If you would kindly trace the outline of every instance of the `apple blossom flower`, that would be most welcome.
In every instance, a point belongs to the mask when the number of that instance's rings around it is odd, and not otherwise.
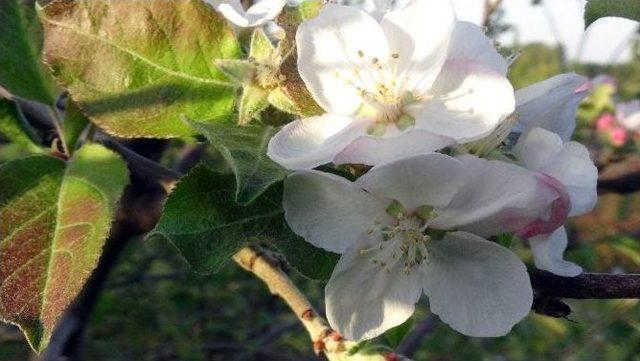
[[[505,76],[508,65],[498,53],[481,28],[469,23],[457,22],[451,4],[445,0],[415,0],[404,6],[379,14],[377,18],[356,7],[326,4],[318,16],[301,24],[296,35],[299,73],[315,100],[327,113],[323,115],[301,119],[287,125],[270,140],[267,155],[288,169],[310,169],[329,162],[339,164],[352,163],[376,165],[409,156],[431,152],[456,143],[469,142],[487,135],[514,110],[515,101],[512,87]]]
[[[203,0],[230,21],[236,25],[242,27],[253,27],[262,25],[278,16],[288,0],[259,0],[245,10],[240,0]]]
[[[588,93],[588,87],[583,86],[587,83],[585,78],[574,73],[565,73],[516,91],[516,113],[518,117],[518,122],[514,128],[514,132],[523,133],[531,129],[538,127],[551,131],[559,135],[563,141],[569,141],[574,131],[576,124],[577,107]]]
[[[635,100],[629,102],[621,103],[617,104],[616,109],[616,113],[618,122],[622,125],[628,130],[636,132],[640,132],[640,100]]]
[[[540,128],[534,128],[522,135],[513,150],[515,155],[525,168],[554,180],[566,192],[569,207],[566,216],[577,216],[591,211],[597,202],[597,181],[598,171],[590,157],[588,150],[582,144],[575,142],[564,142],[559,134]],[[534,262],[539,269],[546,270],[562,276],[575,276],[581,273],[582,269],[574,264],[563,260],[562,256],[567,244],[566,230],[562,227],[558,229],[549,229],[545,232],[540,232],[536,235],[525,235],[528,239],[534,255]]]
[[[335,175],[312,170],[298,171],[285,180],[283,202],[286,220],[293,231],[314,245],[342,255],[325,289],[325,301],[329,323],[343,335],[355,341],[374,337],[403,322],[413,313],[415,305],[423,292],[429,297],[431,311],[456,330],[467,335],[485,337],[504,335],[529,312],[532,301],[532,290],[524,265],[511,251],[484,238],[516,230],[547,217],[550,205],[559,195],[536,178],[530,171],[510,163],[487,160],[468,155],[455,158],[437,153],[412,157],[376,166],[353,183]]]

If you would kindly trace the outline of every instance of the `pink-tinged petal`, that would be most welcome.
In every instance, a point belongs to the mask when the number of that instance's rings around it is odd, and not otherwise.
[[[341,253],[356,243],[361,236],[374,226],[374,221],[388,221],[385,211],[390,201],[377,199],[354,184],[340,177],[331,174],[314,171],[295,172],[284,181],[283,205],[286,220],[292,230],[313,245],[337,253]]]
[[[373,63],[384,65],[388,61],[389,53],[383,30],[375,19],[356,7],[326,4],[318,16],[302,23],[297,30],[296,38],[299,73],[315,100],[328,112],[343,114],[352,114],[362,105],[362,97],[358,88],[374,89],[373,79],[370,74],[379,72]]]
[[[327,114],[320,116],[300,119],[286,125],[269,141],[267,153],[270,158],[284,167],[290,169],[311,169],[323,164],[332,162],[334,157],[353,141],[366,133],[367,125],[363,122],[350,117],[332,114]]]
[[[485,30],[481,27],[475,24],[467,22],[458,21],[454,30],[449,48],[448,60],[452,60],[473,61],[482,64],[484,67],[489,68],[502,75],[506,76],[508,69],[508,63],[498,52],[492,40],[485,35]]]
[[[564,224],[568,216],[571,206],[570,197],[566,190],[565,186],[556,179],[544,173],[535,173],[540,183],[547,187],[550,191],[554,191],[558,194],[558,198],[551,203],[548,217],[540,217],[516,232],[521,238],[529,238],[543,234],[550,234]],[[512,222],[517,225],[521,220],[518,216]]]
[[[561,227],[549,235],[540,235],[529,239],[529,243],[534,256],[534,263],[538,269],[547,271],[560,276],[569,277],[574,277],[582,273],[582,268],[576,264],[564,260],[563,256],[568,244],[566,229]]]
[[[407,112],[416,118],[416,128],[456,139],[460,143],[476,140],[488,135],[509,115],[513,112],[515,103],[513,89],[507,78],[498,73],[475,62],[451,60],[446,63],[428,95],[423,99],[404,108]]]
[[[430,243],[424,278],[424,292],[429,298],[430,309],[452,328],[466,335],[477,337],[494,337],[506,335],[513,326],[525,317],[530,310],[534,298],[529,278],[524,265],[517,256],[507,249],[469,233],[461,232],[448,233],[442,240]]]
[[[455,140],[448,137],[433,134],[429,132],[421,130],[410,130],[391,136],[378,137],[366,135],[358,138],[349,145],[334,158],[334,163],[339,164],[354,164],[379,165],[391,162],[397,160],[418,155],[430,153],[454,144]]]
[[[397,200],[409,211],[423,205],[435,207],[445,207],[456,194],[463,180],[464,172],[461,162],[452,157],[437,153],[433,153],[400,160],[373,168],[357,180],[356,184],[370,193],[377,196]]]
[[[438,211],[438,216],[432,223],[432,228],[443,229],[456,229],[466,231],[483,236],[490,236],[508,232],[517,232],[527,227],[527,232],[534,233],[538,229],[549,229],[549,223],[559,227],[557,218],[549,219],[552,213],[558,217],[557,213],[568,200],[563,187],[557,183],[516,165],[500,161],[490,161],[465,154],[456,158],[463,163],[464,175],[464,182],[449,204]]]
[[[431,87],[446,59],[450,40],[456,22],[453,8],[447,0],[413,0],[408,5],[387,13],[381,22],[389,47],[390,52],[394,55],[390,61],[400,88],[422,94]]]
[[[513,130],[517,132],[525,132],[531,129],[538,127],[557,133],[565,141],[570,140],[575,128],[577,108],[579,104],[589,92],[578,90],[586,81],[585,77],[572,73],[559,75],[516,91],[516,112],[518,116],[518,123]]]
[[[325,300],[327,317],[330,325],[348,339],[356,341],[370,339],[383,333],[387,330],[403,323],[413,314],[416,303],[422,293],[421,272],[412,272],[408,275],[403,272],[403,263],[399,262],[387,272],[373,263],[371,259],[360,253],[360,247],[352,247],[343,254],[332,275],[325,289]]]
[[[559,135],[541,128],[534,128],[522,135],[513,150],[515,155],[527,169],[547,174],[560,182],[565,187],[570,199],[571,209],[568,216],[576,216],[590,211],[595,206],[597,199],[597,183],[598,171],[590,157],[589,151],[582,144],[575,142],[564,143]]]

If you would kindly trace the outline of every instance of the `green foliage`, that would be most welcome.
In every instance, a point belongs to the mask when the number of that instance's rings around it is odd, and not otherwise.
[[[209,6],[203,2],[186,0],[160,1],[57,0],[46,6],[43,12],[43,22],[46,30],[44,56],[56,79],[68,89],[73,99],[89,118],[110,134],[126,137],[150,137],[167,138],[193,135],[192,129],[180,120],[181,115],[213,122],[228,121],[232,116],[236,90],[214,63],[216,59],[231,59],[240,56],[239,45],[229,24]]]
[[[54,83],[47,71],[43,69],[40,59],[40,54],[42,46],[42,29],[37,17],[35,0],[0,0],[0,85],[17,96],[53,105],[56,99],[56,92]]]
[[[516,90],[541,81],[561,73],[564,72],[563,65],[563,55],[561,49],[557,48],[552,48],[540,43],[535,43],[525,46],[519,50],[519,55],[510,68],[508,77]]]
[[[97,263],[110,230],[117,203],[128,180],[128,171],[123,161],[111,151],[99,145],[86,145],[67,164],[59,159],[45,156],[36,156],[10,162],[0,167],[0,232],[0,316],[5,320],[20,326],[33,349],[39,353],[45,348],[62,313],[80,291]]]
[[[218,174],[201,165],[195,168],[178,183],[165,204],[164,212],[158,224],[148,237],[153,238],[161,237],[171,242],[197,272],[208,273],[219,271],[232,255],[252,240],[263,239],[277,232],[284,227],[280,205],[279,193],[275,190],[264,195],[258,202],[246,207],[235,203],[235,180],[233,176]]]
[[[388,342],[391,347],[395,349],[402,341],[406,335],[411,329],[413,325],[413,316],[400,325],[390,329],[384,333],[384,335]]]
[[[188,122],[220,152],[235,175],[236,184],[235,200],[240,204],[245,205],[252,202],[268,188],[286,177],[289,172],[270,159],[266,154],[269,139],[278,131],[275,127],[254,125],[242,127],[230,125],[223,125],[194,122]]]
[[[66,112],[63,124],[64,134],[64,140],[70,150],[71,151],[75,150],[78,146],[79,139],[82,133],[89,123],[89,119],[84,115],[73,101],[69,101],[67,104]]]
[[[586,5],[584,17],[585,21],[585,28],[600,18],[605,17],[621,17],[637,21],[640,21],[640,2],[636,0],[589,0]]]
[[[26,121],[21,111],[16,103],[5,99],[0,99],[0,134],[13,143],[18,145],[29,152],[37,152],[41,151],[41,147],[36,142],[37,137]]]
[[[219,271],[231,257],[241,248],[252,242],[267,242],[282,250],[293,267],[312,278],[326,278],[331,269],[328,265],[335,261],[335,256],[307,244],[289,230],[284,219],[281,204],[281,186],[272,187],[250,205],[242,206],[235,201],[236,188],[235,177],[214,172],[205,166],[199,165],[188,174],[179,182],[166,202],[164,212],[156,228],[149,234],[148,238],[162,238],[172,243],[186,260],[197,272],[206,274]]]
[[[265,110],[269,104],[269,91],[266,90],[258,86],[252,85],[248,85],[244,87],[240,102],[238,111],[239,113],[239,118],[238,123],[241,125],[246,125],[254,118]]]

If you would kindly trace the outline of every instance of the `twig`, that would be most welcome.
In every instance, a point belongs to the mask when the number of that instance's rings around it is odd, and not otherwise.
[[[324,340],[332,333],[338,341],[342,337],[334,333],[323,318],[319,316],[317,312],[306,298],[285,273],[281,269],[274,260],[270,258],[263,252],[246,246],[233,256],[234,261],[246,270],[252,273],[266,284],[272,294],[277,295],[285,301],[308,332],[314,344],[314,350],[318,353],[325,351],[326,347]]]
[[[315,354],[323,353],[330,361],[343,359],[347,353],[356,343],[345,339],[328,325],[327,321],[318,314],[311,304],[280,267],[275,259],[271,257],[263,250],[246,246],[233,256],[234,261],[246,270],[252,273],[267,285],[272,294],[277,295],[286,302],[307,331],[313,343]],[[393,353],[386,351],[372,351],[385,358],[391,360],[399,358]]]
[[[574,277],[562,277],[543,271],[533,270],[529,272],[532,285],[537,294],[553,297],[575,299],[635,299],[640,298],[640,274],[603,274],[587,273]]]
[[[623,194],[630,193],[640,190],[640,157],[633,155],[622,160],[622,161],[611,163],[603,167],[600,171],[598,182],[598,189],[602,192],[611,192]]]

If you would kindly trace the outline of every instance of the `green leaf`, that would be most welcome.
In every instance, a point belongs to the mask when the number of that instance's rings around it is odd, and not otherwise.
[[[264,239],[282,229],[282,212],[277,190],[264,195],[260,201],[247,207],[237,204],[234,200],[234,186],[235,180],[233,176],[215,173],[204,165],[198,165],[178,183],[167,200],[162,217],[153,231],[149,235],[150,239],[160,237],[171,242],[180,252],[185,259],[197,272],[206,274],[219,271],[228,259],[252,239]]]
[[[37,137],[34,131],[25,119],[19,107],[15,102],[4,99],[0,99],[0,135],[4,136],[10,141],[18,145],[27,151],[36,153],[42,150],[40,145],[33,140],[38,138]]]
[[[215,63],[218,68],[235,84],[240,85],[250,83],[253,79],[256,73],[256,68],[255,64],[251,62],[246,60],[234,59],[218,59]]]
[[[0,166],[0,222],[0,315],[2,319],[20,326],[35,352],[40,352],[47,346],[53,330],[62,313],[77,295],[97,264],[110,229],[117,203],[128,181],[128,172],[125,164],[116,154],[99,145],[87,145],[77,152],[68,164],[58,159],[45,156],[36,156],[10,162]]]
[[[391,347],[395,349],[402,341],[406,335],[411,329],[413,324],[413,318],[411,317],[401,324],[386,331],[384,335],[388,342]]]
[[[231,59],[240,57],[240,49],[232,28],[219,14],[202,1],[178,0],[171,1],[155,0],[110,1],[106,0],[57,0],[46,6],[43,13],[46,32],[44,56],[58,81],[69,90],[73,99],[90,119],[110,134],[125,137],[146,137],[169,138],[193,135],[193,130],[179,119],[184,115],[196,119],[205,119],[210,122],[228,121],[233,115],[236,90],[215,64],[216,59]]]
[[[238,124],[243,125],[249,124],[251,120],[255,118],[268,107],[269,103],[268,98],[268,92],[264,89],[258,86],[248,85],[244,87],[241,98],[239,108],[239,117]]]
[[[276,108],[284,112],[294,114],[298,113],[298,110],[295,105],[282,87],[277,87],[279,88],[274,89],[269,93],[268,98],[269,103]]]
[[[82,133],[89,123],[90,123],[88,119],[73,101],[69,100],[67,104],[66,112],[63,124],[64,134],[64,140],[71,151],[78,147],[78,141]]]
[[[52,105],[56,99],[56,92],[53,80],[43,66],[40,60],[40,56],[42,45],[42,29],[36,13],[34,0],[0,0],[0,84],[14,95]]]
[[[247,204],[253,201],[268,188],[275,183],[285,178],[289,172],[267,157],[266,152],[269,140],[277,131],[275,127],[254,125],[242,127],[231,125],[223,125],[202,123],[190,121],[189,123],[213,145],[223,156],[235,175],[237,184],[235,198],[238,203]]]
[[[271,42],[265,33],[263,29],[258,27],[253,31],[251,41],[249,56],[259,62],[263,62],[268,63],[274,60],[277,53],[276,49]]]
[[[312,278],[323,279],[327,278],[337,259],[336,255],[313,247],[288,229],[281,206],[282,190],[281,185],[272,187],[249,206],[243,206],[235,202],[235,180],[233,176],[217,173],[202,165],[198,165],[178,183],[166,202],[164,212],[158,224],[148,237],[153,239],[160,238],[171,242],[185,259],[197,272],[207,274],[219,271],[239,249],[252,242],[268,242],[283,252],[292,266],[303,274]]]
[[[621,17],[637,21],[640,21],[640,1],[636,0],[589,0],[586,5],[584,17],[585,19],[585,28],[600,18],[605,17]]]
[[[329,279],[339,259],[339,255],[323,250],[312,245],[290,231],[288,231],[276,238],[273,238],[268,241],[273,247],[284,255],[289,265],[305,277],[315,280],[325,281]]]

